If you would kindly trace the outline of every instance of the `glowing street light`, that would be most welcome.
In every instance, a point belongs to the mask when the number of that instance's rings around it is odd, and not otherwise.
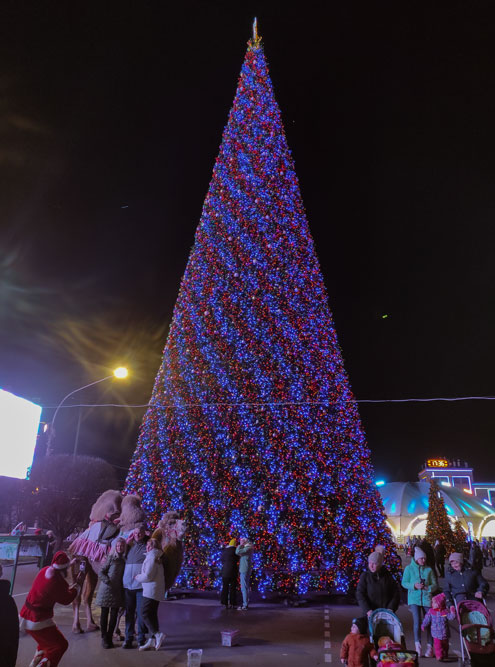
[[[56,409],[51,424],[47,445],[47,456],[51,455],[54,452],[52,447],[54,436],[54,426],[57,415],[60,408],[69,397],[78,392],[112,378],[123,379],[128,376],[128,370],[124,367],[119,367],[114,370],[112,374],[90,383],[75,389],[70,392],[61,400]]]

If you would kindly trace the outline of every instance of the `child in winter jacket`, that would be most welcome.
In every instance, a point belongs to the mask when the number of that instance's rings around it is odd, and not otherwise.
[[[446,607],[446,597],[444,593],[441,593],[432,598],[432,607],[427,613],[422,624],[422,630],[431,625],[431,631],[434,643],[435,658],[439,661],[447,660],[448,656],[450,631],[448,621],[456,618],[455,607],[452,606],[449,612]]]
[[[370,641],[367,631],[367,617],[362,617],[353,619],[351,629],[351,633],[346,636],[342,644],[340,656],[341,662],[349,667],[367,667],[369,655],[375,660],[378,660],[378,655],[373,645]]]
[[[404,650],[400,643],[396,642],[389,636],[383,636],[378,639],[379,662],[377,667],[393,667],[399,663],[400,663],[401,667],[414,667],[417,663],[416,655]]]
[[[117,538],[99,574],[100,583],[96,598],[96,604],[101,607],[100,625],[101,629],[102,645],[106,650],[114,647],[112,640],[113,633],[115,629],[119,608],[124,606],[124,600],[123,577],[125,565],[126,541],[122,538]]]
[[[378,649],[389,650],[393,649],[394,650],[402,650],[402,645],[394,641],[391,637],[387,636],[381,636],[378,640]]]

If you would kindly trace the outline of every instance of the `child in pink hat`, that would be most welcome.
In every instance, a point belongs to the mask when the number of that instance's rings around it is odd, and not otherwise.
[[[423,631],[430,625],[433,639],[435,656],[438,661],[443,661],[448,659],[450,630],[448,621],[456,618],[455,607],[451,606],[450,611],[446,609],[446,597],[444,593],[440,593],[432,598],[432,606],[427,613],[424,619],[421,627]]]

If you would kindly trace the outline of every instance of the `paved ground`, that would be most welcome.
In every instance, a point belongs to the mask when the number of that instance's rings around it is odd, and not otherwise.
[[[223,666],[294,667],[314,667],[331,663],[340,664],[339,657],[340,645],[350,626],[350,620],[360,612],[356,606],[335,603],[331,598],[322,598],[303,607],[287,607],[283,605],[263,602],[255,603],[247,612],[224,610],[216,597],[192,597],[182,600],[165,602],[160,605],[160,623],[167,636],[164,646],[160,651],[141,652],[117,648],[110,650],[102,649],[98,633],[71,635],[71,608],[56,607],[56,622],[71,644],[62,662],[66,667],[106,667],[111,665],[140,667],[185,666],[187,662],[187,648],[203,648],[203,667]],[[20,609],[37,570],[32,564],[19,567],[14,596]],[[32,639],[27,636],[20,640],[18,667],[27,667],[33,655],[35,646]],[[409,648],[414,645],[412,634],[412,619],[406,605],[401,605],[399,612]],[[221,647],[220,632],[227,629],[239,629],[239,646]],[[451,652],[454,657],[459,650],[458,634],[454,628],[452,635]],[[491,580],[491,588],[495,590],[495,568],[486,568],[484,574]],[[419,665],[433,667],[435,661],[422,658]],[[488,605],[493,613],[494,599],[491,595]],[[4,576],[9,576],[7,568]]]

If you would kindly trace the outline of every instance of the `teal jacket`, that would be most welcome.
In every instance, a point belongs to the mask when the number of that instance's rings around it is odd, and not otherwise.
[[[432,592],[438,588],[435,575],[430,567],[426,566],[419,566],[413,559],[410,564],[405,568],[402,579],[402,586],[408,590],[408,604],[412,604],[427,607],[431,606]],[[421,577],[424,581],[425,585],[425,589],[416,589],[415,584],[420,582]]]
[[[252,568],[252,559],[254,547],[251,543],[247,543],[246,545],[242,546],[238,546],[236,549],[236,554],[240,557],[239,564],[239,572],[242,573],[250,572]]]

